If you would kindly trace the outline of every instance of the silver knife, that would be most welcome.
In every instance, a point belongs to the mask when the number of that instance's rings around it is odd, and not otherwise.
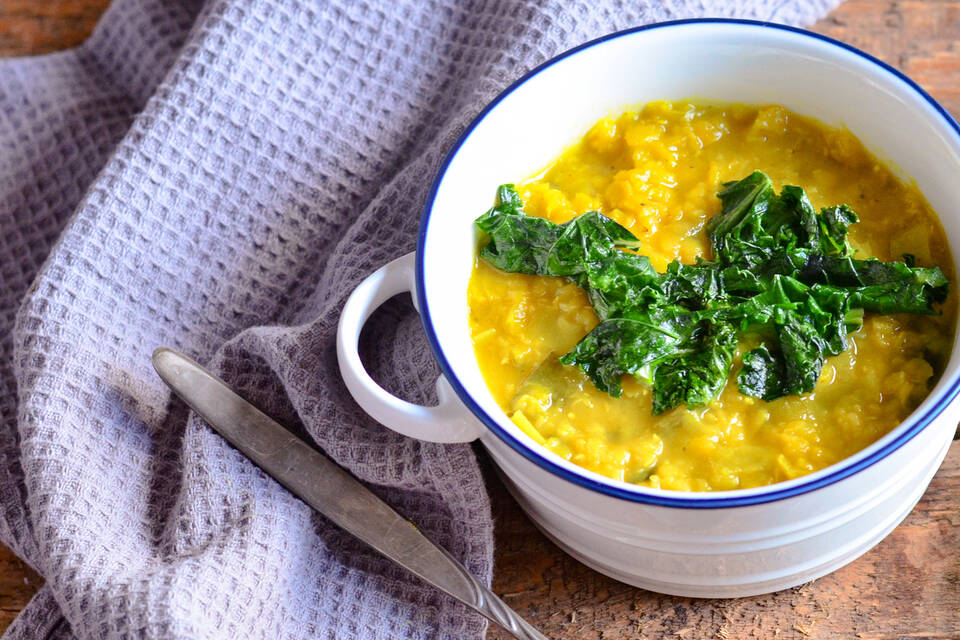
[[[520,640],[548,640],[475,578],[445,550],[432,542],[416,528],[344,470],[238,395],[223,381],[183,354],[165,347],[154,350],[152,361],[158,374],[168,386],[222,436],[278,482],[314,509],[394,562],[498,624]]]

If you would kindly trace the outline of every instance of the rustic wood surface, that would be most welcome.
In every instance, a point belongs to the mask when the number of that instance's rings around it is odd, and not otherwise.
[[[838,571],[803,586],[764,596],[725,600],[700,600],[660,595],[630,587],[599,574],[566,555],[535,530],[499,483],[492,484],[497,540],[494,592],[553,640],[647,640],[684,638],[690,640],[749,638],[787,640],[887,640],[960,638],[960,441],[954,442],[943,464],[920,503],[899,527],[870,552]],[[509,633],[491,627],[487,640],[509,640]]]
[[[531,525],[496,480],[491,482],[497,538],[494,590],[554,640],[600,640],[672,638],[706,639],[767,638],[808,640],[857,638],[871,640],[960,638],[960,443],[955,443],[922,501],[902,525],[873,550],[846,567],[815,582],[777,594],[733,600],[699,600],[662,596],[620,584],[591,570],[559,551]],[[960,114],[960,0],[849,0],[813,28],[818,31],[851,43],[898,67],[917,81],[955,115]],[[39,54],[73,46],[85,38],[110,0],[0,0],[0,56]],[[43,582],[41,578],[6,549],[0,546],[0,631],[5,629]],[[488,640],[508,640],[504,631],[491,627]]]
[[[46,53],[78,45],[89,35],[99,17],[109,4],[110,0],[0,0],[0,56],[28,55]]]

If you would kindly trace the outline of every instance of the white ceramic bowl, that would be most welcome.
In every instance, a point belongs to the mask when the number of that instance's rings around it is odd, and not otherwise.
[[[887,535],[916,504],[944,456],[958,423],[959,351],[956,343],[946,371],[926,401],[902,424],[865,450],[815,474],[762,488],[714,493],[684,493],[642,488],[602,477],[551,454],[515,427],[494,401],[478,369],[470,339],[466,291],[475,252],[474,218],[489,204],[496,185],[523,179],[543,167],[600,118],[632,105],[652,100],[690,98],[756,104],[776,103],[829,124],[845,126],[901,176],[914,179],[942,220],[952,247],[960,247],[956,202],[960,199],[960,130],[945,110],[913,82],[889,66],[849,46],[812,33],[776,25],[728,20],[704,20],[666,23],[613,34],[567,52],[535,69],[503,92],[469,125],[441,168],[423,213],[417,251],[384,267],[361,284],[344,307],[337,347],[343,378],[359,404],[384,425],[415,438],[443,442],[481,441],[494,459],[514,496],[536,524],[568,553],[605,574],[634,585],[669,594],[708,597],[746,596],[779,590],[822,576],[859,556]],[[355,345],[368,314],[391,295],[412,291],[443,375],[438,381],[440,406],[423,408],[399,400],[378,387],[362,368]]]

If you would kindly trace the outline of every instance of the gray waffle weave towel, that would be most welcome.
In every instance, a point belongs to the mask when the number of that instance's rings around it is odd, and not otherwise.
[[[439,161],[472,115],[520,73],[569,47],[616,29],[672,18],[723,14],[807,25],[825,13],[835,0],[573,0],[559,4],[538,1],[376,0],[118,0],[83,47],[52,55],[0,63],[0,539],[44,576],[46,584],[6,634],[10,638],[478,638],[486,622],[371,552],[294,499],[173,400],[148,360],[154,346],[170,344],[207,363],[268,412],[305,433],[489,583],[494,545],[488,499],[472,449],[405,440],[371,421],[354,405],[338,377],[333,340],[339,309],[353,287],[375,268],[413,248],[420,207]],[[425,402],[437,373],[410,305],[393,305],[370,329],[374,368],[400,395]]]

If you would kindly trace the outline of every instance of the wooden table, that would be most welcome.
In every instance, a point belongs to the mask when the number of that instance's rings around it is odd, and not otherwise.
[[[591,570],[559,551],[531,525],[496,480],[491,481],[497,539],[494,590],[554,640],[610,640],[672,638],[707,639],[768,638],[801,640],[855,638],[871,640],[960,638],[960,442],[955,443],[922,501],[904,523],[874,549],[845,568],[812,583],[772,595],[732,600],[699,600],[662,596],[620,584]],[[850,0],[813,28],[818,31],[849,42],[893,64],[915,79],[956,115],[960,114],[960,1],[940,0]],[[47,52],[72,46],[84,39],[109,0],[0,0],[0,56]],[[0,630],[4,629],[42,583],[42,579],[0,545]],[[507,640],[507,633],[491,627],[488,640]]]

